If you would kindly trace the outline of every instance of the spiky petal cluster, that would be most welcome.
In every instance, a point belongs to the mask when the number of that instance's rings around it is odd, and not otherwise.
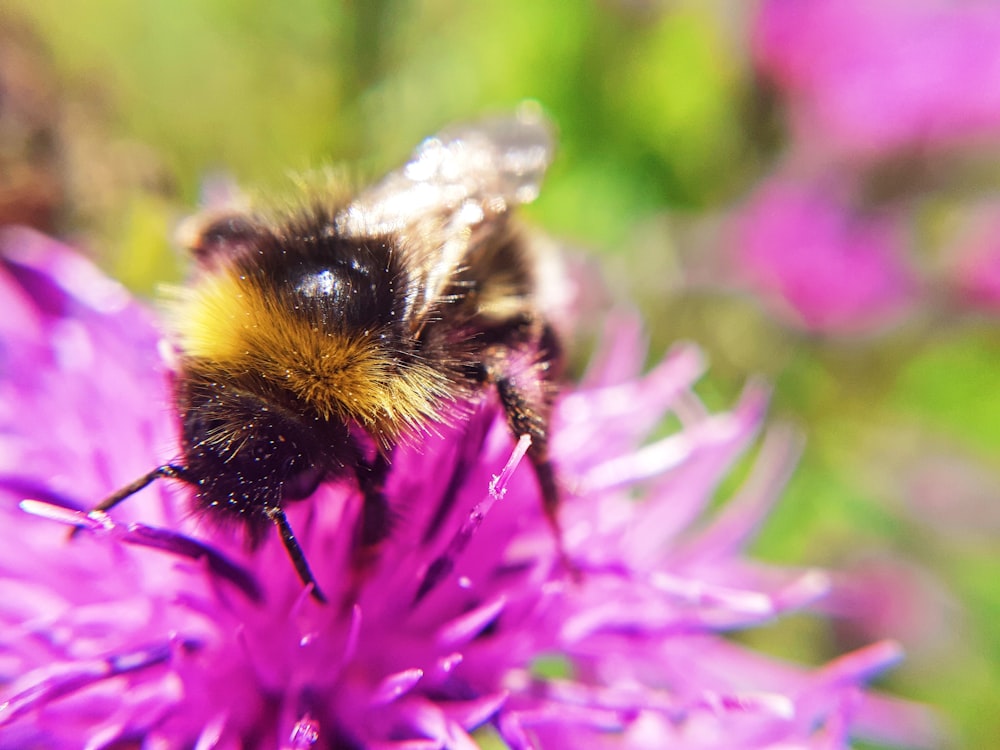
[[[527,443],[513,443],[494,404],[485,401],[467,423],[397,454],[386,492],[399,521],[361,585],[349,596],[348,556],[359,500],[349,486],[328,485],[288,510],[312,567],[335,604],[321,605],[304,593],[277,539],[250,553],[233,533],[185,512],[183,487],[153,486],[102,520],[78,511],[173,454],[174,442],[167,373],[159,362],[154,322],[124,292],[65,247],[24,230],[2,234],[0,346],[0,746],[62,748],[467,748],[499,738],[511,747],[747,748],[844,747],[851,728],[885,740],[912,741],[924,730],[911,708],[863,693],[862,683],[898,657],[893,644],[877,644],[817,669],[800,668],[756,655],[726,639],[725,632],[758,625],[821,597],[828,583],[822,572],[768,569],[745,558],[742,548],[775,497],[795,453],[785,436],[765,438],[752,476],[720,513],[706,511],[732,462],[755,443],[767,394],[754,385],[732,411],[710,415],[691,391],[703,365],[696,350],[680,347],[646,375],[639,376],[643,352],[637,327],[618,323],[583,384],[559,402],[553,447],[568,499],[563,509],[564,546],[576,570],[567,574],[542,511],[531,472],[518,465]],[[665,438],[649,440],[668,414],[681,426]],[[71,539],[64,523],[86,526]]]

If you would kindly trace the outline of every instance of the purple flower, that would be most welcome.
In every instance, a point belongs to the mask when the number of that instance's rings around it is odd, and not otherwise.
[[[679,347],[646,375],[639,374],[644,355],[638,326],[617,322],[581,386],[564,394],[557,408],[553,448],[568,498],[562,509],[564,545],[579,574],[567,576],[543,513],[531,471],[518,464],[526,444],[514,445],[494,402],[486,400],[465,423],[397,454],[386,490],[399,521],[350,606],[321,605],[305,593],[277,538],[249,552],[235,535],[185,512],[184,488],[159,482],[114,510],[106,523],[78,512],[175,451],[167,371],[158,358],[155,322],[123,290],[65,247],[24,229],[1,234],[0,413],[0,747],[71,748],[469,748],[491,732],[512,747],[836,748],[846,746],[849,732],[913,746],[931,740],[925,716],[911,706],[863,692],[863,683],[899,658],[892,642],[878,643],[813,670],[757,655],[727,640],[724,633],[763,624],[784,612],[808,606],[826,593],[828,579],[821,571],[774,569],[746,559],[743,548],[775,499],[795,457],[794,442],[778,431],[764,437],[752,476],[719,513],[706,510],[731,463],[755,444],[767,400],[764,389],[752,385],[732,411],[710,414],[691,391],[703,365],[695,349]],[[345,581],[326,590],[333,603],[346,589],[349,546],[359,502],[349,486],[332,484],[288,511],[320,581]],[[681,421],[677,432],[650,443],[650,435],[668,413]],[[74,538],[60,522],[87,525]]]
[[[994,203],[970,211],[965,223],[970,225],[951,249],[952,261],[948,269],[949,279],[958,301],[986,312],[1000,313],[1000,233],[1000,211]]]
[[[905,311],[913,299],[917,284],[906,266],[902,232],[890,217],[867,217],[852,211],[822,185],[798,182],[787,178],[775,178],[759,187],[737,218],[732,250],[739,275],[780,315],[807,330],[840,333],[858,333],[885,325]]]
[[[947,144],[971,137],[1000,135],[1000,7],[992,2],[974,0],[960,3],[925,0],[765,0],[758,14],[753,41],[758,66],[775,82],[789,100],[794,128],[798,138],[812,144],[863,155],[936,144]]]

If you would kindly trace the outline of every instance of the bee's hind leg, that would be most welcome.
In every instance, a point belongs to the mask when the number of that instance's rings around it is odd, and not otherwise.
[[[371,462],[362,462],[357,471],[357,480],[363,496],[359,533],[356,546],[363,548],[375,547],[389,535],[394,524],[393,515],[388,505],[385,495],[385,483],[390,466],[390,459],[380,450]]]
[[[362,503],[351,547],[347,585],[343,605],[347,609],[356,603],[363,585],[373,570],[378,560],[382,543],[390,534],[394,525],[394,516],[388,504],[384,489],[390,465],[390,457],[380,450],[371,462],[359,459],[356,470],[357,483],[362,495]]]
[[[555,470],[549,455],[549,431],[556,373],[559,357],[558,345],[551,330],[546,327],[534,345],[507,346],[501,345],[491,347],[481,365],[478,375],[481,381],[495,386],[510,429],[515,437],[530,436],[531,442],[527,452],[538,484],[544,513],[555,537],[561,562],[569,570],[575,570],[565,553],[558,513],[561,497]]]

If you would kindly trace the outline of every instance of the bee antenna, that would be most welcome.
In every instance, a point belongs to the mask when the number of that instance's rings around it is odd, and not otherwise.
[[[271,507],[267,509],[267,517],[277,526],[281,540],[302,582],[307,585],[311,586],[311,595],[321,603],[327,603],[327,599],[320,588],[308,564],[303,550],[298,542],[283,510],[279,507]]]

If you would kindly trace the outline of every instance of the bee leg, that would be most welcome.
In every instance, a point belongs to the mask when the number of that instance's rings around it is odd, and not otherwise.
[[[393,523],[392,515],[385,496],[384,487],[390,464],[388,457],[380,451],[371,463],[364,463],[359,466],[357,473],[357,480],[363,495],[363,503],[358,544],[361,548],[373,547],[385,539],[391,530]]]
[[[380,544],[388,537],[393,525],[393,516],[384,493],[385,482],[390,466],[389,457],[380,451],[371,462],[359,458],[356,471],[356,479],[362,494],[362,505],[351,553],[349,580],[343,604],[346,609],[357,601],[362,586],[378,559]]]
[[[129,484],[113,493],[92,509],[90,512],[106,512],[137,492],[143,489],[157,479],[162,478],[186,479],[187,471],[185,467],[171,464],[166,464],[156,468]]]
[[[559,494],[551,462],[548,456],[548,422],[545,405],[532,403],[523,391],[519,390],[513,381],[502,375],[492,374],[491,379],[497,389],[511,432],[518,438],[526,434],[531,437],[531,444],[528,449],[527,454],[531,462],[541,491],[544,511],[554,531],[559,532],[557,516],[559,501]]]
[[[274,523],[278,530],[282,542],[303,584],[311,587],[311,595],[321,603],[326,603],[327,600],[313,574],[303,551],[297,540],[284,512],[279,505],[266,509],[266,517]]]
[[[549,362],[545,359],[546,350],[542,348],[540,360],[534,365],[532,374],[536,380],[527,379],[533,386],[530,390],[519,386],[517,377],[504,366],[512,358],[508,355],[499,356],[483,365],[484,381],[493,383],[496,388],[511,431],[518,438],[526,434],[532,438],[527,454],[532,465],[540,491],[545,515],[555,537],[561,562],[566,569],[575,572],[575,566],[570,562],[563,546],[561,529],[558,517],[560,494],[553,466],[548,452],[549,419],[550,405],[548,396],[550,392],[546,378]]]
[[[89,514],[104,513],[116,506],[132,495],[142,490],[156,480],[162,478],[167,478],[187,480],[187,468],[172,464],[165,464],[156,468],[129,484],[119,489],[103,500],[88,512]],[[70,531],[70,538],[75,537],[83,527],[78,526]]]

